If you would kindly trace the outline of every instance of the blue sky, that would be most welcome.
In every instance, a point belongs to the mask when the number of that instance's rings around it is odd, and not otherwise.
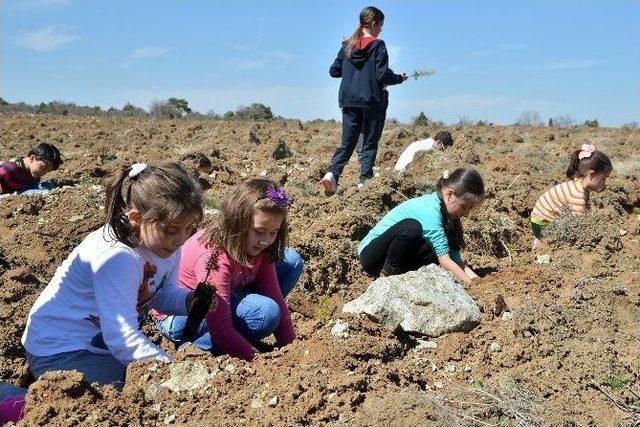
[[[275,114],[304,119],[341,117],[337,103],[338,81],[327,74],[342,39],[354,32],[359,11],[369,3],[343,0],[307,1],[179,1],[7,0],[0,2],[1,26],[1,56],[0,95],[7,100],[35,103],[57,99],[105,107],[131,102],[145,108],[154,100],[175,96],[186,98],[194,110],[223,112],[256,101],[271,106]],[[596,116],[602,124],[614,126],[640,119],[640,1],[505,0],[453,1],[381,1],[373,3],[387,15],[381,36],[388,46],[394,72],[433,69],[436,75],[392,87],[388,116],[407,121],[422,111],[434,119],[455,122],[460,116],[510,124],[525,110],[538,111],[545,121],[549,116],[571,115],[579,121]]]

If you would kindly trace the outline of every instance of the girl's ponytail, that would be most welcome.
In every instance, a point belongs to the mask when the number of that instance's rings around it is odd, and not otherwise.
[[[567,169],[566,174],[567,178],[572,179],[575,177],[579,170],[580,164],[580,160],[578,156],[579,156],[580,150],[575,150],[571,155],[569,165]]]
[[[592,170],[596,173],[610,173],[612,170],[612,164],[607,155],[600,151],[593,145],[587,144],[583,144],[580,149],[574,151],[570,157],[570,162],[566,172],[566,177],[572,179],[585,177],[590,170]]]
[[[465,247],[464,234],[461,222],[458,218],[454,219],[450,217],[443,199],[442,192],[442,188],[447,186],[447,181],[451,179],[449,178],[440,177],[436,184],[437,192],[440,199],[440,210],[443,221],[444,230],[447,237],[449,248],[451,252],[459,251]]]
[[[464,234],[462,224],[460,218],[451,218],[447,210],[444,201],[442,192],[444,188],[448,188],[452,190],[457,197],[473,202],[480,200],[484,197],[484,183],[480,173],[473,169],[458,168],[452,172],[445,171],[443,175],[439,178],[436,184],[437,192],[441,202],[440,207],[445,233],[447,236],[449,247],[451,251],[458,251],[465,247]]]
[[[355,31],[350,38],[345,41],[344,50],[346,57],[350,58],[354,51],[358,42],[364,35],[363,28],[371,27],[375,21],[376,22],[380,23],[384,22],[384,15],[381,10],[370,5],[362,10],[359,16],[359,24]]]
[[[129,221],[125,211],[127,207],[127,194],[129,194],[131,185],[131,179],[129,178],[130,166],[126,166],[119,169],[111,180],[106,185],[105,223],[109,225],[113,237],[131,247],[135,247],[135,242],[131,241],[132,236]]]

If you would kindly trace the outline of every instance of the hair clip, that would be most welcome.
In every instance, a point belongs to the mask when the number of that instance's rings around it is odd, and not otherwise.
[[[128,174],[129,178],[133,178],[138,176],[141,173],[147,168],[147,164],[143,163],[135,163],[131,165],[130,169],[131,169]]]
[[[581,150],[578,155],[578,159],[581,160],[585,158],[589,158],[596,150],[596,148],[594,145],[584,144],[581,146]]]
[[[266,193],[266,197],[273,202],[284,208],[287,208],[292,204],[288,196],[283,188],[279,188],[272,186],[267,189]]]
[[[448,170],[444,170],[443,175],[442,173],[442,178],[444,179],[448,179],[450,175],[450,172]]]

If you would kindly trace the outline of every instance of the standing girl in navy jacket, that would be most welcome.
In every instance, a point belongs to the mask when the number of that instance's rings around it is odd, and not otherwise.
[[[385,105],[384,87],[401,83],[408,78],[405,74],[395,74],[388,66],[388,55],[384,41],[377,38],[381,31],[384,23],[384,14],[376,7],[366,7],[360,14],[360,24],[352,36],[345,41],[329,71],[332,77],[342,78],[339,94],[339,105],[343,112],[342,127],[342,142],[332,158],[330,169],[321,180],[326,194],[334,194],[337,188],[337,183],[345,165],[351,156],[356,145],[359,134],[363,133],[363,142],[361,160],[360,185],[373,176],[373,168],[383,125]]]

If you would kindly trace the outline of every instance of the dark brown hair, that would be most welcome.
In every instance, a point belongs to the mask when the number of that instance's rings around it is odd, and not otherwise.
[[[135,208],[141,213],[141,222],[166,222],[194,215],[202,217],[202,191],[199,185],[192,179],[190,174],[178,163],[168,163],[155,166],[149,165],[134,177],[128,177],[133,167],[129,166],[121,168],[107,184],[105,208],[106,212],[105,223],[111,226],[110,234],[118,240],[131,247],[136,247],[136,237],[133,233],[126,214],[129,209]]]
[[[461,198],[466,201],[474,203],[483,199],[485,193],[483,180],[479,172],[473,169],[459,168],[450,173],[447,177],[440,177],[436,184],[437,192],[441,202],[440,206],[444,229],[447,236],[450,251],[458,251],[466,246],[465,245],[462,225],[459,218],[451,218],[448,213],[443,197],[442,192],[444,188],[451,189],[457,197]]]
[[[371,28],[374,22],[383,23],[385,17],[381,10],[370,5],[362,10],[359,16],[359,24],[355,31],[350,38],[346,40],[344,50],[347,57],[351,57],[357,43],[364,35],[363,28]]]
[[[580,149],[573,151],[570,157],[570,163],[566,172],[566,176],[571,179],[576,178],[584,178],[591,169],[596,173],[602,173],[609,174],[612,170],[612,164],[607,155],[597,149],[592,152],[590,156],[579,160]]]
[[[247,235],[253,223],[253,216],[256,209],[267,213],[283,215],[283,220],[275,241],[265,249],[269,253],[269,262],[274,262],[283,258],[284,250],[288,240],[287,206],[272,200],[266,196],[270,190],[282,190],[274,181],[264,178],[255,178],[232,187],[220,203],[220,212],[216,222],[207,228],[200,241],[210,247],[216,246],[224,250],[236,261],[244,265],[249,265],[250,261],[249,257],[245,250]]]
[[[434,140],[437,141],[441,142],[444,147],[448,147],[453,145],[453,140],[451,134],[447,131],[440,131],[435,134]]]
[[[46,143],[42,143],[37,146],[33,148],[28,152],[27,156],[33,155],[36,159],[48,162],[52,165],[52,170],[57,170],[63,162],[62,163],[61,155],[59,149],[52,144]]]

